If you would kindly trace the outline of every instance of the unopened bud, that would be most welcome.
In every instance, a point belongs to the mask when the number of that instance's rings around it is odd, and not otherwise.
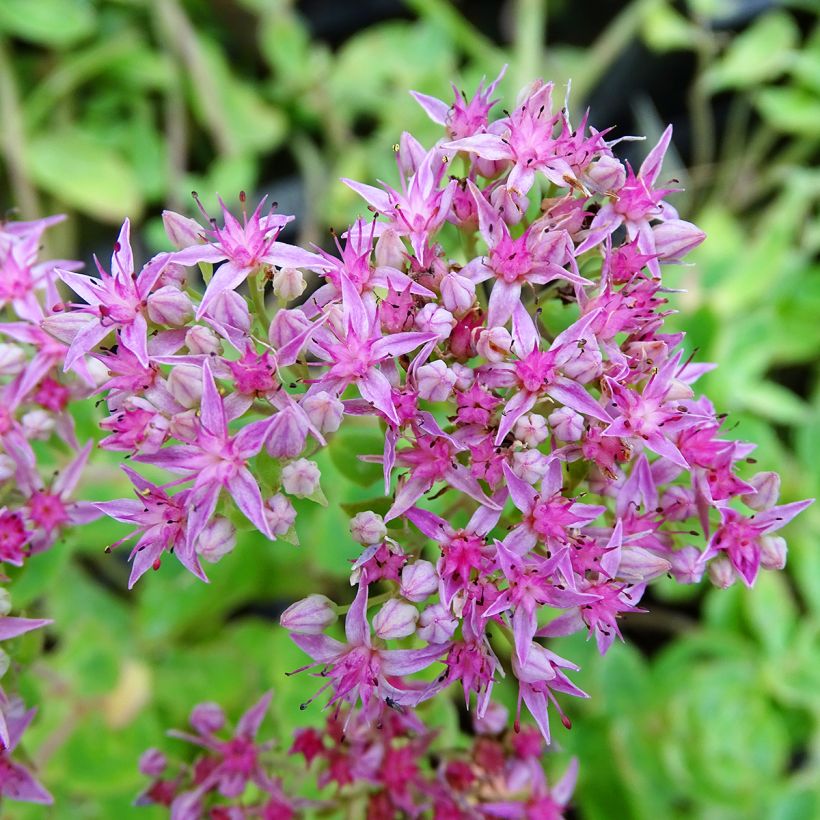
[[[299,297],[303,293],[307,286],[305,278],[301,271],[295,268],[285,268],[276,270],[273,276],[273,289],[276,296],[285,301],[290,301]]]
[[[284,346],[305,331],[311,325],[303,311],[299,309],[284,309],[276,312],[269,328],[268,339],[276,350]]]
[[[15,344],[5,343],[0,343],[0,376],[14,376],[20,373],[26,365],[26,354],[22,347]]]
[[[167,760],[165,754],[159,750],[154,748],[150,748],[143,753],[140,758],[138,764],[140,773],[147,777],[157,778],[163,774],[167,766]]]
[[[203,735],[209,735],[220,730],[225,724],[225,719],[224,712],[218,704],[211,702],[206,702],[195,706],[192,711],[189,720],[191,726],[199,733]]]
[[[584,181],[588,188],[595,193],[604,194],[616,192],[622,188],[626,180],[626,171],[623,165],[617,158],[610,156],[603,156],[587,167],[584,177]]]
[[[515,438],[529,447],[535,448],[543,442],[549,437],[549,431],[546,418],[538,414],[533,413],[525,415],[518,419],[514,427],[514,432]]]
[[[717,556],[708,564],[708,574],[711,581],[718,588],[725,589],[733,585],[736,579],[736,575],[735,570],[730,560],[724,556]]]
[[[490,701],[482,717],[473,716],[473,726],[477,734],[484,735],[496,735],[501,733],[507,728],[509,715],[507,708],[501,704],[495,701]]]
[[[322,433],[331,433],[336,431],[340,426],[344,412],[344,405],[340,400],[324,391],[305,397],[301,403],[304,410],[313,425]]]
[[[6,481],[12,478],[16,473],[17,465],[13,458],[3,453],[0,453],[0,482]]]
[[[629,582],[638,583],[643,583],[660,576],[670,571],[672,566],[669,561],[644,548],[635,546],[624,546],[621,552],[621,558],[617,572],[618,577]]]
[[[294,603],[283,612],[280,618],[280,624],[288,632],[298,634],[320,634],[337,621],[338,617],[335,604],[325,596],[320,594],[313,594]]]
[[[418,330],[437,334],[440,340],[447,340],[456,324],[456,320],[451,312],[433,303],[428,303],[416,314],[415,321],[416,326]]]
[[[35,409],[23,415],[21,419],[21,423],[27,439],[39,439],[43,440],[48,438],[55,426],[55,420],[51,414],[44,410],[40,409]]]
[[[12,608],[10,595],[8,591],[5,587],[0,587],[0,617],[8,616]]]
[[[769,509],[777,503],[780,490],[780,476],[775,472],[758,472],[749,482],[757,492],[742,495],[740,500],[750,508],[756,511],[761,511]]]
[[[224,290],[215,297],[206,311],[207,315],[220,324],[247,332],[252,324],[246,300],[236,291]]]
[[[765,536],[761,538],[761,565],[764,569],[771,570],[780,570],[784,568],[786,564],[788,550],[786,541],[783,537],[777,536]]]
[[[452,313],[458,316],[468,311],[475,302],[476,294],[475,284],[466,277],[456,273],[449,273],[444,276],[440,284],[443,306]]]
[[[453,635],[458,626],[458,622],[449,609],[440,603],[426,608],[420,615],[418,633],[421,638],[431,644],[439,644],[447,642]]]
[[[456,373],[449,369],[444,361],[438,360],[421,366],[416,373],[416,380],[419,394],[423,399],[431,401],[445,401],[450,397],[457,379]]]
[[[198,538],[196,545],[196,552],[209,563],[216,563],[223,557],[234,549],[236,545],[236,529],[228,519],[223,517],[217,517],[208,523]]]
[[[284,535],[292,528],[296,518],[296,511],[288,498],[281,493],[277,493],[271,497],[266,501],[265,510],[266,520],[272,533],[276,536]]]
[[[671,564],[670,573],[677,582],[683,584],[691,584],[698,583],[703,576],[704,566],[700,550],[693,546],[686,546],[669,554],[668,558]]]
[[[203,228],[197,221],[172,211],[166,210],[161,214],[166,233],[172,245],[179,250],[198,244],[203,244]]]
[[[399,270],[403,267],[406,257],[406,249],[400,237],[394,229],[390,228],[386,228],[376,241],[375,250],[375,259],[377,267],[388,266]]]
[[[222,350],[222,345],[221,341],[214,331],[209,328],[202,325],[195,325],[188,330],[185,337],[185,344],[191,354],[202,354],[209,355],[214,354],[219,355]]]
[[[529,484],[535,484],[543,478],[549,467],[549,457],[535,449],[527,449],[529,450],[519,451],[514,453],[512,467],[514,473],[521,479]]]
[[[373,618],[373,626],[375,634],[380,638],[385,640],[405,637],[414,634],[419,615],[416,607],[399,599],[393,598],[387,601]]]
[[[435,567],[431,562],[419,559],[405,565],[401,574],[400,592],[404,598],[415,603],[422,602],[437,591],[439,583],[439,577]]]
[[[549,415],[548,420],[557,438],[563,441],[571,442],[580,440],[583,434],[584,428],[584,420],[582,415],[567,407],[561,407]]]
[[[167,285],[158,289],[147,298],[147,313],[151,321],[157,324],[169,327],[182,327],[190,321],[194,314],[194,309],[190,297],[184,292],[171,285]]]
[[[663,261],[671,262],[678,261],[692,250],[703,242],[707,235],[690,222],[677,219],[670,219],[655,226],[651,229],[654,236],[655,251]]]
[[[203,388],[202,379],[202,370],[195,365],[181,364],[172,368],[167,381],[169,391],[176,401],[186,409],[191,409],[199,406],[201,400]]]
[[[382,517],[374,512],[370,511],[364,511],[355,515],[350,522],[350,529],[352,537],[359,543],[364,546],[368,546],[377,544],[384,540],[387,533],[387,529]]]
[[[513,340],[509,332],[503,327],[494,327],[488,329],[482,330],[479,335],[476,347],[478,354],[490,362],[495,363],[504,361],[507,357],[511,349]]]

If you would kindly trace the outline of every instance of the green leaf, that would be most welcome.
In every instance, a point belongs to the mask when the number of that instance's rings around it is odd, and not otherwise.
[[[650,7],[644,16],[643,29],[643,39],[650,49],[659,52],[664,52],[678,50],[692,50],[695,46],[700,35],[700,30],[675,9],[665,3],[657,3]]]
[[[793,634],[797,621],[797,609],[789,588],[782,574],[762,571],[753,590],[744,590],[743,601],[749,623],[763,645],[771,653],[779,652],[787,646]]]
[[[725,54],[706,72],[705,81],[707,88],[713,92],[735,89],[747,89],[778,77],[790,66],[799,36],[799,29],[791,16],[784,11],[774,11],[760,17],[752,26],[732,40]]]
[[[86,133],[74,128],[67,128],[52,132],[47,132],[33,139],[27,147],[26,155],[30,174],[39,187],[53,195],[64,203],[101,221],[117,224],[125,217],[138,218],[143,208],[143,200],[136,176],[130,166],[121,156]]]
[[[814,138],[820,130],[820,95],[796,87],[774,87],[760,90],[755,97],[755,103],[762,117],[774,128],[782,132]]]
[[[330,457],[334,465],[344,477],[362,487],[369,487],[384,478],[381,464],[361,461],[357,456],[369,454],[382,456],[384,444],[383,434],[376,430],[361,427],[344,429],[334,435],[329,448]]]
[[[65,48],[73,45],[93,32],[96,25],[96,14],[92,3],[87,0],[4,0],[0,4],[0,30],[14,36],[34,43],[56,48]]]

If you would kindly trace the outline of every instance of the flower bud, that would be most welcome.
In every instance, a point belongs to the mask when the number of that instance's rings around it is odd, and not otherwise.
[[[310,323],[303,311],[299,309],[284,309],[276,312],[269,328],[268,339],[275,349],[279,349],[302,333],[309,327]]]
[[[220,730],[225,724],[225,719],[224,712],[218,704],[211,702],[207,702],[196,705],[192,711],[189,720],[190,725],[201,735],[209,735]]]
[[[419,616],[418,610],[411,604],[392,597],[382,607],[373,619],[373,626],[375,634],[380,638],[385,640],[406,637],[414,633]]]
[[[273,290],[275,295],[279,298],[285,301],[290,301],[299,297],[303,293],[307,286],[305,278],[301,271],[295,268],[290,268],[287,267],[276,270],[273,276]]]
[[[513,455],[512,470],[518,477],[529,484],[535,484],[545,476],[548,469],[550,461],[548,456],[535,449],[530,449],[516,452]]]
[[[277,458],[293,458],[299,455],[304,448],[308,432],[308,426],[304,416],[291,406],[287,406],[275,414],[271,421],[266,446],[268,453]]]
[[[621,557],[616,576],[632,583],[643,583],[660,576],[670,571],[672,566],[669,561],[656,555],[652,552],[644,548],[635,546],[624,546],[621,552]]]
[[[0,617],[8,616],[12,608],[10,595],[8,591],[5,587],[0,587]]]
[[[10,666],[10,656],[0,647],[0,680],[4,677],[8,670]]]
[[[439,644],[447,642],[454,634],[458,625],[458,621],[445,606],[439,603],[425,609],[420,615],[418,633],[421,638],[431,644]]]
[[[195,440],[199,434],[198,421],[196,410],[193,409],[174,414],[167,425],[167,434],[180,440],[187,441]],[[157,417],[151,424],[157,428],[158,434],[163,430],[159,421],[166,421]],[[156,450],[164,441],[164,434],[162,439],[160,439]]]
[[[511,349],[513,340],[509,332],[503,327],[494,327],[488,329],[482,330],[479,335],[476,347],[478,354],[490,362],[495,363],[501,362],[505,360]]]
[[[605,195],[616,192],[622,188],[626,181],[626,171],[623,165],[617,158],[610,156],[602,156],[587,167],[584,177],[584,182],[592,192]]]
[[[186,409],[191,409],[199,406],[203,392],[202,371],[197,365],[180,364],[172,368],[167,381],[169,391],[176,401]]]
[[[454,363],[451,367],[452,372],[456,373],[456,381],[454,386],[457,391],[466,391],[471,387],[475,380],[475,373],[471,367],[458,363]]]
[[[250,331],[251,319],[246,300],[236,291],[224,290],[215,297],[205,313],[219,324],[246,332]]]
[[[674,379],[670,379],[670,385],[666,397],[666,402],[677,402],[689,400],[693,398],[694,394],[692,387],[681,380],[672,378]]]
[[[671,521],[683,521],[697,515],[697,506],[695,496],[691,488],[680,485],[670,485],[660,498],[660,505],[665,519]]]
[[[344,404],[338,399],[325,392],[321,391],[302,400],[301,404],[311,423],[322,433],[331,433],[336,431],[340,426],[344,412]]]
[[[437,591],[439,583],[439,578],[435,567],[431,562],[420,559],[404,565],[401,575],[400,592],[404,598],[415,603],[422,602]]]
[[[185,337],[185,344],[191,354],[203,354],[207,355],[214,354],[219,355],[222,351],[222,345],[221,341],[214,331],[208,327],[201,325],[195,325],[188,330]]]
[[[562,407],[549,414],[548,421],[558,439],[564,441],[571,442],[580,440],[583,434],[584,428],[584,419],[579,413],[567,407]]]
[[[234,549],[236,545],[236,531],[234,526],[227,518],[217,517],[210,521],[199,536],[196,545],[196,552],[209,563],[216,563],[223,557]]]
[[[786,540],[780,536],[763,536],[761,539],[761,565],[764,569],[771,570],[780,570],[784,568],[786,564],[788,550]]]
[[[481,717],[473,716],[473,726],[477,734],[484,735],[496,735],[501,733],[507,728],[509,713],[506,707],[495,701],[490,701],[484,713]]]
[[[703,575],[704,566],[700,550],[693,546],[686,546],[676,551],[672,552],[667,556],[671,565],[670,572],[677,582],[683,584],[691,584],[698,583]]]
[[[25,366],[26,362],[26,352],[19,345],[7,343],[0,343],[0,376],[15,376],[21,372]]]
[[[471,308],[475,301],[476,295],[475,284],[466,277],[456,273],[450,273],[444,276],[440,284],[443,306],[455,315],[462,315]]]
[[[170,285],[160,288],[149,296],[147,302],[147,313],[151,321],[157,324],[170,327],[182,327],[190,321],[194,314],[194,309],[190,297],[184,292]]]
[[[440,340],[447,340],[456,324],[456,320],[449,311],[432,303],[428,303],[418,312],[415,318],[416,327],[421,331],[436,333]]]
[[[28,439],[39,439],[43,440],[48,438],[55,426],[55,420],[51,414],[41,409],[35,409],[23,415],[21,419],[21,423],[25,434]]]
[[[530,413],[519,418],[514,427],[514,432],[515,438],[529,447],[535,448],[543,442],[549,437],[549,429],[547,423],[547,419],[538,414]]]
[[[491,194],[490,203],[499,213],[501,217],[508,226],[518,225],[526,212],[529,205],[528,195],[500,184]]]
[[[172,245],[179,250],[198,244],[203,244],[203,228],[197,221],[172,211],[166,210],[161,214],[166,233]]]
[[[319,634],[335,623],[338,617],[335,604],[325,596],[320,594],[313,594],[294,603],[283,612],[280,618],[280,625],[290,633],[299,634]]]
[[[431,401],[445,401],[450,397],[457,379],[456,375],[441,359],[422,366],[416,371],[416,379],[419,395],[424,399]]]
[[[702,243],[707,236],[692,223],[683,220],[671,219],[652,227],[652,232],[654,236],[655,251],[662,261],[671,262],[679,261],[693,249]]]
[[[721,555],[713,559],[708,566],[708,574],[711,581],[718,588],[725,589],[733,585],[736,579],[736,574],[733,566],[728,558]]]
[[[406,249],[398,233],[393,228],[387,228],[382,233],[377,240],[375,246],[375,260],[378,267],[386,266],[398,269],[402,268],[406,260]]]
[[[161,287],[168,285],[180,290],[184,289],[188,284],[188,270],[182,265],[172,262],[166,264],[158,280],[158,285]]]
[[[292,528],[296,518],[296,511],[288,498],[280,493],[278,493],[266,500],[265,511],[266,520],[273,535],[278,536],[284,535]]]
[[[382,517],[374,512],[370,511],[364,511],[355,515],[350,522],[350,531],[353,538],[360,544],[364,546],[369,546],[377,544],[384,540],[387,533],[387,529]]]
[[[759,472],[748,481],[755,489],[757,493],[749,493],[741,495],[741,499],[745,505],[756,511],[761,511],[769,509],[777,503],[780,490],[780,476],[774,472]]]
[[[0,482],[6,481],[12,478],[16,474],[17,466],[13,458],[4,453],[0,453]]]
[[[141,755],[138,766],[140,773],[145,776],[154,778],[161,777],[167,766],[167,760],[165,754],[156,748],[150,748]]]

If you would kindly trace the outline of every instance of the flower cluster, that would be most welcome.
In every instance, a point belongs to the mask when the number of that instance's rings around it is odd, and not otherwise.
[[[495,817],[558,820],[570,801],[577,773],[577,761],[573,760],[563,777],[551,786],[542,769],[543,740],[536,729],[508,732],[506,711],[496,704],[476,726],[472,746],[461,751],[434,749],[436,735],[413,712],[393,707],[376,726],[352,711],[331,713],[322,729],[299,729],[287,754],[275,749],[273,742],[255,739],[271,699],[269,692],[240,719],[230,737],[225,737],[225,717],[219,706],[210,702],[194,707],[189,720],[195,734],[171,730],[168,735],[199,747],[197,755],[191,763],[172,766],[164,752],[151,748],[141,757],[140,772],[152,780],[136,801],[138,805],[167,805],[174,820],[196,820],[204,816],[217,820],[290,820],[310,809],[324,815],[365,816],[370,820],[396,817],[483,820]],[[298,795],[310,777],[328,794],[323,800],[307,799]],[[302,757],[301,771],[287,757]],[[255,796],[248,800],[248,785]]]
[[[550,705],[569,726],[558,698],[585,695],[570,680],[574,664],[549,650],[542,639],[586,630],[604,654],[620,634],[620,617],[637,611],[648,582],[667,574],[685,584],[699,581],[705,572],[720,587],[739,579],[751,587],[760,569],[782,568],[787,546],[775,533],[811,502],[777,505],[779,478],[773,472],[739,477],[754,446],[722,437],[723,417],[691,386],[710,366],[695,363],[682,352],[683,334],[664,333],[667,299],[660,273],[705,239],[699,228],[681,219],[665,198],[675,190],[661,181],[662,162],[672,136],[668,128],[637,171],[616,157],[604,132],[570,123],[566,107],[554,112],[552,84],[537,82],[524,91],[512,113],[492,120],[494,83],[450,104],[416,93],[416,98],[446,134],[429,150],[405,132],[396,148],[401,188],[344,180],[378,216],[369,226],[360,220],[348,232],[342,255],[301,310],[308,321],[327,320],[311,337],[310,350],[321,363],[310,390],[346,397],[347,412],[376,415],[385,430],[384,475],[388,504],[355,516],[350,530],[364,548],[350,579],[359,588],[345,619],[345,641],[329,636],[337,607],[318,595],[292,605],[280,621],[311,659],[333,706],[361,707],[369,721],[381,720],[391,705],[417,706],[453,684],[462,689],[467,706],[480,721],[491,709],[493,684],[506,673],[518,684],[518,725],[525,706],[548,743]]]
[[[0,490],[0,561],[14,566],[54,544],[64,530],[104,514],[128,525],[132,567],[129,586],[171,554],[197,577],[236,546],[238,527],[295,543],[295,498],[326,503],[314,454],[348,417],[383,433],[382,470],[385,493],[351,518],[350,533],[363,550],[352,566],[353,602],[341,604],[315,593],[287,608],[280,621],[307,656],[331,712],[323,732],[302,732],[293,747],[345,801],[364,796],[370,816],[419,815],[432,807],[437,817],[560,817],[572,791],[575,768],[550,789],[538,761],[554,709],[568,728],[564,696],[586,697],[571,679],[578,666],[550,650],[547,638],[583,631],[604,654],[620,635],[619,620],[639,608],[648,583],[665,574],[682,583],[753,584],[760,570],[783,567],[787,544],[776,532],[811,502],[778,504],[779,477],[771,472],[748,473],[752,445],[726,437],[723,418],[692,386],[709,367],[685,357],[682,334],[664,331],[668,306],[662,266],[679,263],[705,236],[665,200],[675,190],[661,179],[669,128],[636,171],[616,156],[607,132],[570,122],[566,105],[555,111],[552,85],[538,81],[523,91],[513,110],[494,118],[499,79],[452,103],[414,94],[444,135],[429,149],[405,132],[395,146],[400,186],[343,180],[373,211],[336,238],[336,252],[301,249],[278,239],[291,218],[260,205],[237,218],[220,199],[222,220],[163,215],[172,250],[136,264],[126,219],[107,267],[96,260],[97,275],[80,274],[76,263],[36,261],[42,232],[53,220],[0,226],[0,307],[17,317],[0,326]],[[140,800],[168,805],[178,818],[291,817],[308,804],[286,793],[272,746],[254,740],[270,697],[265,696],[225,739],[219,707],[197,706],[191,721],[202,757],[179,774],[167,775],[163,756],[147,753],[141,769],[154,780]],[[90,504],[72,499],[92,445],[77,442],[68,403],[93,396],[104,406],[102,449],[121,454],[132,497]],[[433,734],[413,709],[458,686],[478,732],[470,753],[432,754]],[[0,691],[0,794],[45,801],[49,796],[10,755],[32,714]],[[73,452],[47,482],[30,441],[53,437]],[[492,688],[505,675],[519,691],[511,734]],[[0,640],[46,623],[10,617],[3,605]]]

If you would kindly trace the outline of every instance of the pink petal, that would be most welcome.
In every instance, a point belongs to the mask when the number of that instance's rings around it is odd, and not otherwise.
[[[385,191],[370,185],[346,178],[341,178],[342,182],[361,196],[378,211],[384,213],[392,210],[392,203],[390,195]]]
[[[208,358],[203,361],[203,392],[201,400],[200,415],[203,428],[219,439],[223,440],[227,439],[227,420],[222,398],[217,389]]]
[[[511,159],[512,155],[509,146],[498,136],[491,134],[485,133],[442,144],[442,147],[448,150],[454,150],[474,153],[485,159],[492,160],[500,160]]]
[[[410,91],[411,96],[418,102],[430,118],[434,122],[440,125],[445,125],[446,117],[450,107],[443,101],[431,96],[414,91]]]
[[[227,483],[227,487],[237,506],[243,513],[267,538],[274,540],[271,532],[265,515],[263,502],[258,484],[247,468],[242,467]]]
[[[661,169],[664,157],[670,143],[672,134],[672,126],[670,123],[667,127],[656,145],[650,152],[642,164],[639,171],[639,177],[650,186],[654,184]]]
[[[233,290],[247,278],[250,273],[250,268],[236,265],[233,261],[229,260],[221,265],[213,275],[207,287],[195,318],[201,319],[215,298],[221,293],[228,290]]]

